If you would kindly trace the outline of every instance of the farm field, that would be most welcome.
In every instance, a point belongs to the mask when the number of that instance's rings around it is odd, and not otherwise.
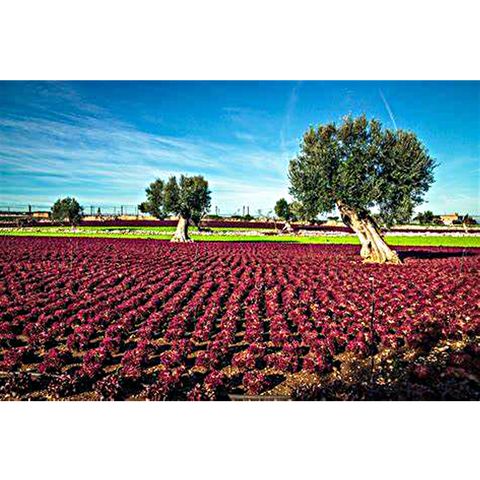
[[[399,247],[403,266],[362,263],[357,245],[319,245],[225,242],[201,242],[182,244],[130,238],[117,238],[0,237],[0,399],[83,399],[218,400],[254,398],[277,399],[480,399],[480,293],[478,283],[480,248]],[[412,241],[415,237],[392,237],[388,241],[395,245],[394,238]],[[434,237],[461,241],[469,237]],[[329,241],[345,241],[345,237],[329,237]]]

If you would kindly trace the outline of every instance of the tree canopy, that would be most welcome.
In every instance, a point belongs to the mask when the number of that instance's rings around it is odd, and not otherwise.
[[[431,224],[435,222],[435,217],[432,211],[428,210],[424,211],[426,212],[421,212],[417,214],[416,219],[420,224],[425,225]]]
[[[174,176],[170,177],[166,183],[160,179],[154,180],[146,190],[147,200],[139,206],[140,211],[144,213],[149,213],[157,218],[162,219],[171,214],[182,217],[186,219],[199,218],[203,217],[209,210],[211,203],[211,193],[208,187],[208,183],[203,176],[191,176],[181,175],[179,180]]]
[[[277,216],[279,218],[286,221],[290,221],[295,220],[295,216],[291,208],[291,206],[285,198],[280,198],[276,203],[274,209],[275,213]]]
[[[149,187],[146,187],[147,201],[140,203],[139,208],[140,212],[144,213],[148,213],[155,217],[159,219],[163,219],[167,216],[168,212],[166,212],[164,204],[165,191],[165,182],[160,179],[156,179],[155,181],[151,183]]]
[[[303,137],[299,154],[290,162],[289,177],[291,184],[290,192],[304,207],[310,215],[330,212],[340,203],[348,206],[361,214],[367,213],[374,207],[378,208],[380,216],[387,225],[408,221],[412,214],[413,208],[421,203],[424,195],[432,183],[435,163],[414,133],[401,130],[394,131],[382,128],[381,123],[375,119],[369,120],[364,115],[357,118],[345,117],[342,124],[329,123],[316,128],[310,127]]]
[[[83,209],[75,198],[65,197],[67,198],[59,199],[57,200],[52,207],[51,212],[51,216],[53,221],[64,222],[66,221],[73,225],[77,225],[80,221],[83,213]]]

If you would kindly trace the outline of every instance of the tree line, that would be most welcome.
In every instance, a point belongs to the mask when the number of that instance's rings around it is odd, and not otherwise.
[[[404,223],[411,218],[414,208],[422,203],[425,195],[434,180],[433,174],[436,163],[414,132],[384,128],[380,122],[362,115],[356,118],[349,116],[344,118],[342,124],[329,123],[310,128],[304,133],[298,153],[289,163],[288,176],[290,183],[289,192],[295,200],[291,204],[281,198],[275,205],[275,214],[285,221],[285,230],[290,231],[292,220],[310,220],[337,208],[344,223],[355,231],[361,243],[361,255],[366,261],[382,263],[400,263],[399,255],[386,244],[380,225],[390,226],[396,223]],[[190,224],[198,225],[211,206],[211,193],[206,179],[200,175],[192,176],[182,175],[178,178],[173,176],[166,180],[156,179],[146,189],[146,200],[139,205],[139,210],[162,220],[171,214],[178,217],[178,224],[172,242],[190,242],[188,228]],[[72,223],[79,221],[82,211],[75,199],[67,198],[56,202],[52,209],[52,219],[66,219]]]

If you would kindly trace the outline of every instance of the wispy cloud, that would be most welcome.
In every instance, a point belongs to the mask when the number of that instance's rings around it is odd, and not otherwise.
[[[3,111],[0,117],[0,202],[21,202],[52,201],[60,195],[75,195],[85,202],[109,203],[113,202],[134,204],[142,200],[145,186],[155,178],[184,173],[191,174],[203,174],[209,179],[213,193],[213,202],[229,210],[248,204],[253,208],[268,209],[286,188],[285,164],[279,152],[265,149],[256,144],[254,133],[236,130],[233,137],[245,143],[220,143],[190,136],[176,137],[145,132],[125,122],[118,120],[94,105],[86,103],[72,89],[61,90],[59,95],[71,105],[67,112],[57,109],[58,114],[52,115],[45,108],[51,95],[58,101],[57,94],[48,86],[35,94],[33,102],[36,106],[28,116]],[[236,110],[235,115],[246,114]]]
[[[287,101],[285,113],[282,126],[280,133],[280,147],[282,152],[284,156],[288,154],[288,148],[291,144],[287,140],[291,123],[292,116],[294,115],[295,108],[298,101],[301,82],[297,82],[291,90]]]
[[[397,125],[392,111],[382,91],[383,90],[379,90],[379,93],[386,109],[393,125],[395,130],[397,130]]]
[[[257,137],[253,134],[251,134],[246,132],[236,131],[238,132],[234,132],[234,136],[239,140],[247,142],[255,142],[256,138]]]

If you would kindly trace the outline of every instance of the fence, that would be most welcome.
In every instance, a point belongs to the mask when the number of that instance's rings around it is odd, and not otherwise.
[[[138,205],[126,204],[111,205],[95,204],[82,204],[84,216],[111,216],[115,217],[120,216],[140,216],[142,212],[139,212]],[[51,211],[52,204],[0,204],[0,215],[23,215],[31,213],[45,213]],[[233,212],[221,212],[218,206],[214,206],[210,214],[222,217],[243,216],[250,215],[250,206],[243,206]],[[257,210],[256,214],[251,216],[258,217],[264,217],[261,210]]]
[[[103,215],[110,216],[133,215],[138,216],[139,214],[138,205],[126,205],[122,204],[113,206],[107,205],[100,205],[83,205],[84,215]],[[19,205],[0,205],[0,214],[25,214],[37,212],[50,212],[52,205],[40,204],[26,204],[22,205],[18,204]]]

